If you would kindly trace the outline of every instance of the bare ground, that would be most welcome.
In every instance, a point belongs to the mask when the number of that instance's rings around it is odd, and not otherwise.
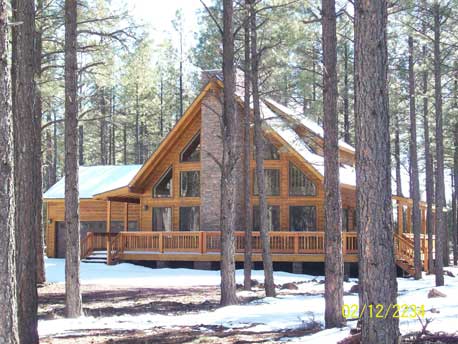
[[[125,315],[138,315],[150,313],[179,315],[184,313],[215,310],[219,305],[219,288],[211,286],[206,287],[166,288],[144,288],[92,285],[82,285],[84,312],[86,316],[101,317]],[[298,330],[273,332],[252,332],[248,329],[230,329],[218,326],[195,326],[170,328],[154,327],[147,330],[110,330],[104,329],[87,331],[58,337],[41,337],[41,343],[77,344],[102,343],[122,344],[177,343],[261,343],[276,342],[279,338],[303,336],[318,331],[318,327],[308,326]],[[47,284],[39,289],[39,319],[54,319],[63,317],[65,297],[63,284]],[[254,297],[245,297],[240,299],[241,303],[247,303],[263,296],[259,290]]]

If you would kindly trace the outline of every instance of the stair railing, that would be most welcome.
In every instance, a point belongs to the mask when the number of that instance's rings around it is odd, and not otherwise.
[[[94,236],[92,232],[88,232],[86,236],[86,237],[81,240],[80,249],[80,255],[81,259],[84,259],[92,254],[94,250]]]

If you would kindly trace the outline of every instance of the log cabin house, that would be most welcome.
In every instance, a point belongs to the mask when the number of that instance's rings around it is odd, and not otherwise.
[[[211,75],[200,93],[173,128],[143,165],[80,167],[80,182],[81,256],[86,260],[100,253],[108,264],[120,261],[156,261],[158,266],[164,266],[164,262],[179,261],[194,262],[194,266],[204,268],[219,260],[220,238],[220,171],[217,161],[222,151],[220,119],[222,82],[218,77]],[[293,264],[293,271],[300,273],[304,262],[324,262],[324,194],[323,131],[316,123],[270,99],[263,99],[260,105],[264,119],[266,189],[268,196],[271,245],[274,262],[288,262]],[[343,250],[345,262],[357,262],[357,237],[355,229],[356,200],[355,175],[355,152],[353,147],[342,141],[339,145],[341,165],[340,169],[343,224]],[[62,179],[45,193],[44,198],[47,211],[46,248],[48,257],[65,257],[64,203],[64,183]],[[412,203],[411,199],[393,196],[394,236],[397,265],[410,274],[413,267],[413,242],[411,236],[411,213]],[[251,197],[253,240],[253,261],[262,261],[259,234],[258,199],[255,181],[250,191]],[[421,202],[423,269],[428,270],[426,230],[426,204]],[[243,262],[244,223],[239,223],[240,229],[236,234],[236,261]],[[243,215],[243,192],[237,202],[237,208]],[[242,111],[243,95],[237,94],[238,111]],[[250,165],[250,177],[254,181],[254,155]],[[243,130],[241,120],[240,127],[241,139]],[[242,181],[238,187],[243,191]]]

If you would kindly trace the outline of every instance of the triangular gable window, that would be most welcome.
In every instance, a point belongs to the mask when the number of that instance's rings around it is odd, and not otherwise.
[[[173,169],[170,167],[164,174],[154,187],[153,190],[153,197],[158,198],[163,198],[172,197],[172,183]]]
[[[294,164],[290,163],[289,170],[289,196],[316,196],[316,187],[314,183],[298,168]]]
[[[180,158],[181,162],[195,162],[200,161],[200,133],[195,136],[182,152]]]

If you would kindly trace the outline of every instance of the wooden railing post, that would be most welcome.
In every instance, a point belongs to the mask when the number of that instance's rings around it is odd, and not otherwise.
[[[201,234],[201,238],[200,242],[201,246],[201,254],[205,254],[206,252],[206,240],[207,242],[206,238],[207,238],[206,232],[202,231]]]
[[[160,253],[164,253],[164,241],[163,232],[159,232],[159,239],[158,237],[159,243],[159,251]]]
[[[106,241],[107,243],[107,264],[110,265],[111,263],[111,239],[110,235],[111,231],[111,201],[107,201],[107,205],[106,222],[106,227],[107,237]]]
[[[297,254],[299,253],[299,232],[296,232],[294,238],[294,253]]]

